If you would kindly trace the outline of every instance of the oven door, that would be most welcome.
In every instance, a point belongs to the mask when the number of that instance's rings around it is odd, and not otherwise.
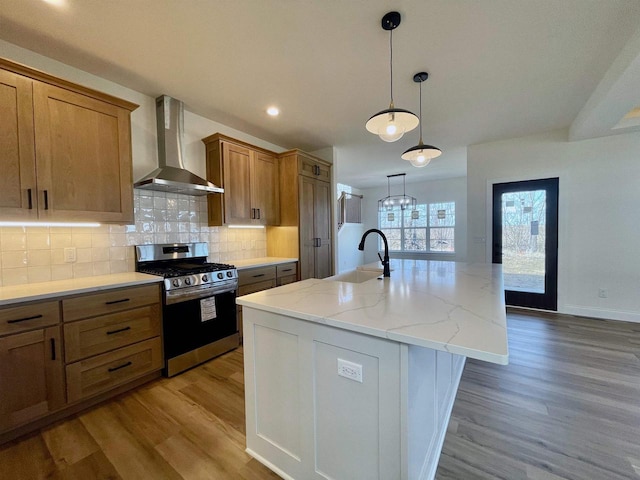
[[[164,345],[166,358],[170,359],[238,333],[235,301],[236,297],[236,289],[201,298],[189,299],[164,305],[163,312]]]

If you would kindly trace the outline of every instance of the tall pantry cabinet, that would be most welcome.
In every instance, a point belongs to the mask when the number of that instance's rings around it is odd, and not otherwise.
[[[332,273],[332,227],[331,164],[299,150],[293,150],[280,154],[280,209],[281,227],[269,229],[267,233],[268,254],[275,256],[291,256],[296,254],[291,247],[297,243],[298,251],[300,279],[329,277]],[[297,234],[295,241],[292,237]]]

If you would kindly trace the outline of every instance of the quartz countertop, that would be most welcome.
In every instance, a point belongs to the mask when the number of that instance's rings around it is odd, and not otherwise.
[[[244,306],[404,343],[444,351],[498,364],[508,364],[508,349],[502,266],[494,264],[473,264],[445,261],[391,259],[391,277],[382,279],[375,278],[359,283],[349,283],[341,281],[310,279],[239,297],[237,303]],[[379,263],[361,268],[379,268]]]
[[[275,265],[292,262],[296,262],[299,260],[296,258],[272,257],[262,257],[258,258],[246,259],[234,260],[230,260],[226,262],[235,266],[237,270],[241,270],[251,268],[266,266]]]
[[[71,279],[0,287],[0,306],[4,306],[24,302],[42,300],[75,294],[95,292],[115,288],[162,282],[163,277],[134,272],[113,274]]]

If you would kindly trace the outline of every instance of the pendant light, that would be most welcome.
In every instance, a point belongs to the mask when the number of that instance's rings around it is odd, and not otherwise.
[[[393,30],[399,26],[401,19],[400,13],[394,11],[386,14],[383,16],[381,23],[383,29],[390,32],[390,76],[391,80],[390,85],[391,98],[389,108],[381,111],[372,116],[366,123],[366,130],[377,135],[383,140],[387,142],[394,142],[398,140],[407,132],[412,130],[418,126],[419,120],[412,112],[403,109],[395,108],[393,100],[393,47],[392,34]]]
[[[405,179],[406,173],[401,173],[399,174],[387,175],[388,183],[388,196],[378,201],[378,207],[380,212],[385,210],[389,211],[396,207],[400,207],[401,210],[409,209],[414,210],[416,209],[417,201],[415,197],[406,195],[406,184]],[[403,195],[390,195],[390,178],[399,177],[403,177]]]
[[[413,81],[420,84],[420,109],[419,113],[420,117],[420,139],[418,145],[410,148],[403,153],[401,157],[402,159],[407,160],[415,167],[419,168],[424,167],[430,163],[431,159],[435,158],[441,155],[441,150],[436,147],[430,145],[426,145],[423,143],[422,132],[423,127],[422,120],[422,82],[426,81],[429,73],[421,72],[414,75]]]

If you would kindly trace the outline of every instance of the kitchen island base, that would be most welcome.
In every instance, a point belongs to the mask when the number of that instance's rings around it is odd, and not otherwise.
[[[439,350],[411,345],[252,308],[244,306],[244,351],[247,453],[286,479],[342,479],[421,480],[434,478],[448,422],[466,357]]]

